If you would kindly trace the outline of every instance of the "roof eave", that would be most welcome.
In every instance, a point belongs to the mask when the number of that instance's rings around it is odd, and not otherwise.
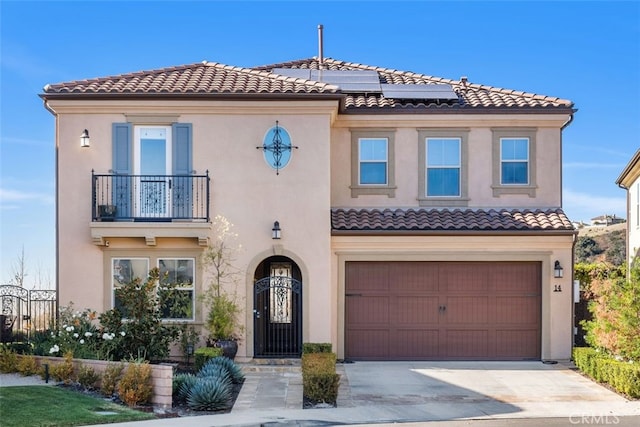
[[[337,230],[333,229],[330,235],[337,236],[378,236],[382,235],[389,236],[419,236],[428,235],[432,236],[445,235],[463,235],[502,236],[529,236],[538,235],[542,236],[555,235],[577,235],[579,230],[569,230],[565,229],[561,230]]]
[[[640,163],[640,149],[637,151],[616,180],[615,182],[620,188],[628,189],[628,184],[630,183],[625,183],[626,179],[630,174]],[[639,172],[640,175],[640,169]]]
[[[160,100],[193,99],[208,99],[217,100],[240,99],[244,100],[253,99],[316,99],[341,100],[345,95],[338,93],[291,93],[286,93],[185,93],[81,93],[42,93],[38,96],[45,100],[58,100],[62,99],[79,100],[108,100],[112,99],[141,100],[153,99]]]
[[[442,106],[423,107],[425,106],[412,108],[410,107],[347,107],[340,110],[344,114],[396,114],[400,113],[405,114],[423,114],[428,111],[431,114],[449,114],[454,113],[477,114],[564,114],[573,115],[577,110],[570,107],[486,107],[480,106],[476,107],[464,106],[450,106],[440,105]]]

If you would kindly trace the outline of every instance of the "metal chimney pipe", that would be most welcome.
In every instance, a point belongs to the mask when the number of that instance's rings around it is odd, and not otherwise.
[[[322,69],[323,65],[323,26],[321,23],[319,26],[318,24],[318,29],[319,59],[319,68]]]

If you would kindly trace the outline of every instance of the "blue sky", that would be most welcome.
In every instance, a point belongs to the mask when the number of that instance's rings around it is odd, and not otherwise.
[[[327,57],[454,79],[466,76],[471,82],[571,99],[578,109],[573,122],[564,132],[563,159],[564,209],[572,220],[585,220],[606,213],[625,217],[625,193],[614,182],[640,145],[640,1],[556,1],[550,2],[488,1],[322,1],[272,2],[172,1],[22,1],[0,0],[0,239],[0,282],[6,283],[24,246],[29,285],[55,285],[54,158],[54,119],[37,96],[47,84],[199,62],[204,60],[247,67],[317,56],[317,24],[324,24],[324,53]]]

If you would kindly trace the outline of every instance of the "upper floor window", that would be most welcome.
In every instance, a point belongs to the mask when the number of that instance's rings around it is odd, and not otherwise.
[[[385,185],[388,183],[387,176],[388,154],[388,140],[385,138],[361,138],[359,141],[359,185]]]
[[[428,129],[418,129],[419,178],[418,185],[419,194],[417,198],[420,206],[451,207],[463,207],[468,205],[468,140],[469,128],[430,128]]]
[[[362,195],[386,195],[390,197],[395,197],[395,191],[394,138],[395,134],[393,130],[377,129],[359,129],[351,131],[351,194],[353,198]]]
[[[426,158],[427,166],[426,181],[427,197],[455,197],[460,196],[460,171],[461,167],[460,146],[460,138],[426,138]]]
[[[492,128],[492,188],[494,197],[511,194],[521,194],[536,198],[536,140],[537,128]]]
[[[501,184],[506,185],[518,184],[525,185],[529,183],[529,140],[526,138],[501,138],[500,143],[501,147]]]

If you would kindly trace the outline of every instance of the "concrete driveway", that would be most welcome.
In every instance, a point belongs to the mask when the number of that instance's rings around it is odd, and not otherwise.
[[[611,416],[640,416],[640,401],[631,401],[586,378],[566,364],[544,364],[540,362],[358,362],[344,365],[346,376],[349,382],[350,395],[343,398],[343,405],[367,409],[371,415],[378,412],[381,420],[389,419],[390,412],[398,412],[394,420],[450,420],[470,418],[534,418],[565,417],[571,419],[593,418]]]

